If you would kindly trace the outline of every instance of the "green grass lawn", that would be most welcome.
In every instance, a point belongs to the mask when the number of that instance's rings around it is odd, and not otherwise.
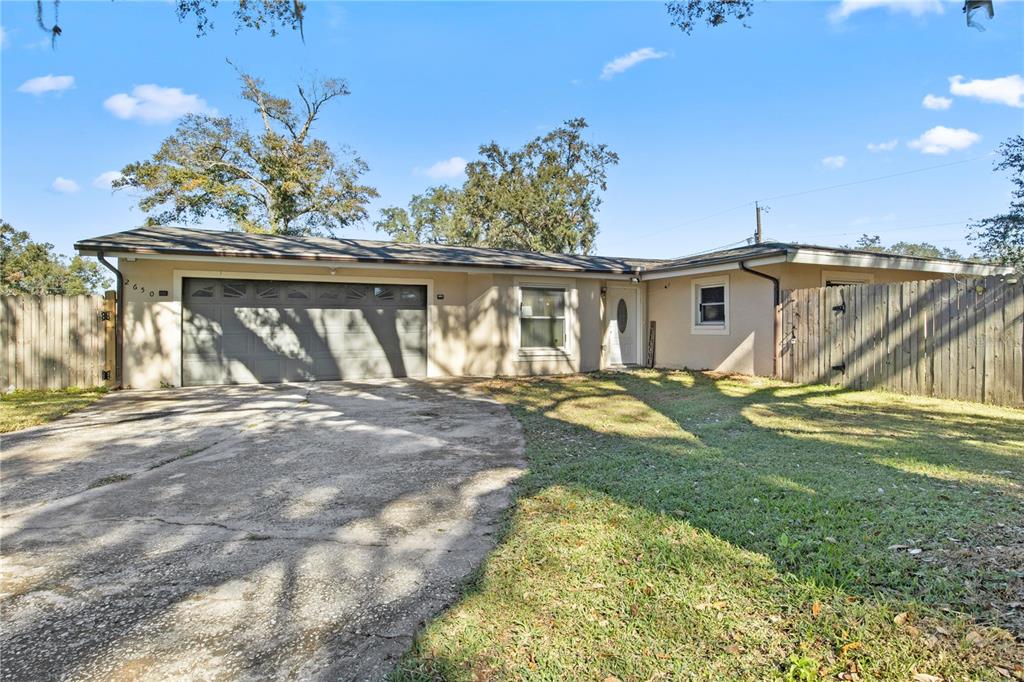
[[[90,405],[106,393],[106,388],[75,388],[48,391],[22,390],[0,395],[0,433],[6,433],[42,424],[74,411]]]
[[[973,404],[815,386],[797,387],[769,380],[682,372],[643,371],[559,378],[488,381],[481,386],[510,407],[523,424],[530,466],[503,538],[462,600],[423,631],[396,673],[396,679],[542,679],[546,680],[809,679],[885,680],[1024,679],[1024,435],[1024,412]]]

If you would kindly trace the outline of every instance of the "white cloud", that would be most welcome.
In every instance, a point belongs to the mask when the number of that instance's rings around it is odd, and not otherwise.
[[[846,165],[847,159],[844,155],[825,156],[821,161],[822,165],[827,168],[835,170],[843,168]]]
[[[443,179],[451,179],[462,175],[467,164],[466,160],[459,156],[455,156],[448,159],[437,162],[427,169],[424,174],[431,178],[436,180]]]
[[[934,110],[946,110],[951,107],[953,100],[947,97],[938,96],[931,94],[927,94],[922,101],[922,106],[927,109]]]
[[[884,8],[891,12],[904,12],[916,16],[922,16],[929,13],[942,14],[944,10],[940,0],[841,0],[840,4],[832,9],[829,14],[830,19],[838,24],[857,12],[880,8]]]
[[[21,84],[17,89],[20,92],[35,95],[41,95],[51,92],[61,92],[74,86],[74,77],[66,75],[62,76],[55,76],[51,74],[30,79]]]
[[[78,192],[80,189],[78,183],[73,180],[59,176],[54,179],[51,185],[53,190],[60,193],[67,194]]]
[[[867,146],[868,151],[873,152],[886,152],[891,151],[897,147],[899,142],[898,139],[892,139],[887,141],[878,143],[868,143]]]
[[[646,47],[633,51],[626,55],[618,57],[604,65],[601,73],[600,78],[604,80],[609,80],[615,76],[622,73],[636,65],[648,60],[659,59],[669,56],[667,52],[658,51],[650,47]]]
[[[130,94],[118,93],[105,100],[104,105],[112,114],[121,119],[136,119],[146,122],[168,122],[190,113],[217,113],[198,95],[185,93],[179,88],[162,87],[154,84],[136,85]]]
[[[980,135],[964,128],[955,129],[942,126],[935,126],[924,133],[918,138],[908,142],[908,146],[915,149],[919,149],[922,153],[943,155],[953,151],[957,151],[966,149],[980,140]]]
[[[1024,108],[1024,79],[1019,75],[1012,75],[1004,77],[991,79],[976,79],[965,82],[960,74],[949,78],[951,93],[958,96],[977,98],[987,102],[999,103],[1018,108]]]
[[[92,184],[95,187],[101,189],[110,189],[113,182],[121,178],[122,174],[118,171],[106,171],[93,179]]]

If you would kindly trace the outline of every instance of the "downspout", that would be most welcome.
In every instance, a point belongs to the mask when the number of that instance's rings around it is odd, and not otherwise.
[[[780,283],[779,279],[771,275],[748,268],[745,262],[740,261],[739,264],[740,269],[754,275],[771,281],[773,286],[773,377],[778,377],[779,343],[779,321],[777,315],[778,307],[781,301],[780,292]]]
[[[119,270],[106,260],[102,251],[97,251],[97,260],[114,274],[116,282],[115,335],[115,385],[118,389],[123,388],[123,306],[124,286],[123,275]]]

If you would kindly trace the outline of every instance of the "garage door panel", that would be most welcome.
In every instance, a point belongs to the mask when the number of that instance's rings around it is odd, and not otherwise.
[[[183,358],[183,376],[189,378],[187,385],[222,384],[229,383],[224,369],[219,362],[212,362],[206,358],[197,359],[195,358]]]
[[[424,286],[195,279],[185,279],[182,343],[182,372],[185,385],[204,384],[324,380],[426,375],[426,290]]]

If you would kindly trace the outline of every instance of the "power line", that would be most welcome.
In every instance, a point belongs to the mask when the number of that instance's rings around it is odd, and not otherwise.
[[[970,218],[959,221],[954,221],[919,225],[907,227],[903,227],[891,228],[878,225],[867,225],[860,227],[856,230],[843,232],[827,233],[813,235],[811,238],[839,236],[847,236],[861,234],[866,234],[865,230],[878,230],[887,232],[895,232],[910,231],[935,227],[941,227],[955,225],[966,225],[970,222]]]
[[[762,201],[771,201],[801,196],[808,194],[853,186],[914,174],[963,164],[984,159],[993,156],[995,151],[984,155],[947,163],[930,166],[851,182],[827,186],[759,199]]]
[[[630,235],[629,239],[630,241],[668,232],[690,225],[714,218],[734,211],[740,208],[752,206],[755,202],[749,201],[718,212],[698,218],[690,220],[665,228],[637,235]],[[610,243],[621,243],[625,241],[624,238]]]
[[[763,202],[772,201],[864,184],[960,165],[988,158],[997,153],[993,151],[983,155],[946,163],[940,164],[844,183],[815,188],[758,199],[757,201]],[[661,234],[727,214],[738,209],[755,205],[756,201],[748,201],[717,212],[677,224],[673,226],[635,235],[631,235],[627,238],[631,241]],[[622,239],[610,242],[611,244],[622,243],[627,240]]]
[[[673,257],[673,260],[677,260],[687,258],[717,251],[741,245],[747,244],[751,241],[751,237],[743,239],[691,253],[686,254],[677,257]]]

